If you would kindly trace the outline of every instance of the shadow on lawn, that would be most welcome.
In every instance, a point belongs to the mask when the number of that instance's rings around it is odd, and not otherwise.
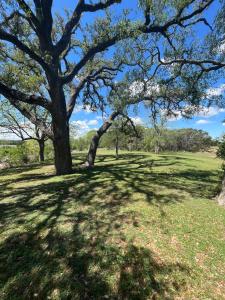
[[[141,193],[148,202],[163,205],[183,200],[176,194],[156,194],[152,188],[151,183],[171,187],[171,183],[178,184],[180,189],[186,188],[189,192],[193,187],[185,187],[184,182],[176,182],[179,177],[189,180],[201,181],[211,175],[195,171],[176,174],[177,178],[168,179],[168,174],[148,172],[131,166],[126,167],[114,165],[98,166],[92,170],[81,170],[76,174],[64,178],[59,182],[49,182],[49,176],[37,174],[29,175],[29,181],[33,180],[36,185],[28,188],[19,186],[11,190],[7,186],[7,197],[14,197],[13,201],[4,201],[4,196],[0,195],[0,223],[2,231],[11,230],[11,235],[0,244],[0,257],[1,261],[0,284],[2,290],[1,299],[85,299],[119,299],[123,300],[172,299],[186,286],[185,280],[190,272],[186,266],[176,263],[168,265],[162,262],[155,253],[149,249],[137,246],[132,240],[127,240],[125,232],[127,226],[130,230],[138,226],[139,216],[134,212],[122,210],[131,202],[133,193]],[[25,172],[18,179],[18,184],[22,180],[28,180],[28,176]],[[131,157],[132,162],[137,161],[137,157]],[[111,158],[107,157],[104,162]]]
[[[188,269],[180,264],[167,265],[157,261],[156,255],[148,249],[138,247],[127,241],[123,231],[123,224],[133,223],[136,216],[130,213],[120,213],[120,207],[124,205],[122,197],[115,197],[102,201],[94,200],[91,194],[92,185],[87,192],[83,191],[72,193],[70,189],[72,182],[65,183],[63,188],[58,184],[49,184],[43,187],[32,188],[28,191],[20,191],[18,203],[14,205],[9,205],[1,210],[2,219],[24,225],[28,229],[22,233],[14,233],[0,246],[1,268],[1,281],[4,289],[0,299],[146,299],[153,297],[161,297],[156,299],[165,299],[165,295],[172,295],[175,290],[179,291],[186,283],[182,282],[165,280],[171,275],[178,272],[188,274]],[[32,204],[32,199],[40,193],[51,193],[50,197],[46,200],[36,204]],[[27,221],[27,216],[33,213],[38,214],[42,221],[36,220],[37,216]],[[114,288],[110,283],[110,275],[114,276]],[[78,204],[73,201],[83,203],[86,209]],[[110,191],[113,193],[113,186]]]

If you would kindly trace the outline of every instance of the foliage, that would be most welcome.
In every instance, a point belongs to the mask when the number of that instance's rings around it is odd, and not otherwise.
[[[91,130],[83,136],[78,138],[71,138],[71,146],[72,150],[81,151],[87,150],[88,149],[92,138],[95,132],[95,130]]]
[[[10,145],[6,145],[0,146],[0,163],[2,162],[6,162],[11,166],[27,164],[33,163],[39,161],[39,146],[37,141],[33,140],[28,140],[28,141],[17,143]],[[45,156],[49,161],[49,159],[53,160],[53,147],[51,142],[47,140],[45,147]]]
[[[28,153],[26,148],[23,144],[19,145],[13,146],[4,146],[0,147],[0,162],[6,162],[10,165],[21,165],[27,163],[28,163],[29,159],[28,158]]]
[[[224,134],[220,142],[219,143],[218,151],[217,152],[217,156],[224,160],[225,160],[225,136]]]
[[[138,126],[139,136],[137,137],[120,132],[119,141],[119,148],[124,150],[147,151],[155,151],[156,148],[159,148],[158,151],[189,151],[194,152],[207,150],[216,143],[212,139],[207,132],[190,128],[186,129],[178,129],[172,130],[164,128],[160,130],[160,137],[154,128],[145,128],[141,126]],[[104,148],[105,147],[109,149],[115,148],[115,138],[117,134],[113,127],[110,131],[103,136],[100,146]]]
[[[45,144],[45,156],[47,160],[52,160],[54,159],[54,155],[53,144],[51,140],[47,140]]]

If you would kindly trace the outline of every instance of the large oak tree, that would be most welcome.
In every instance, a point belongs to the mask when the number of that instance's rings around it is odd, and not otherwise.
[[[10,85],[4,80],[4,76],[0,75],[0,93],[7,98],[25,115],[30,118],[44,129],[41,121],[35,119],[22,103],[40,106],[49,111],[52,121],[52,126],[56,174],[69,174],[72,170],[72,162],[69,138],[69,121],[78,97],[85,85],[89,83],[97,76],[104,82],[104,77],[100,75],[114,70],[114,65],[105,64],[102,58],[107,50],[123,40],[136,37],[142,34],[163,36],[169,43],[175,28],[182,29],[202,21],[201,13],[210,6],[213,0],[191,0],[161,1],[160,6],[158,1],[151,0],[139,1],[144,16],[135,21],[125,12],[115,18],[111,17],[107,10],[115,4],[119,4],[123,0],[88,1],[82,0],[75,1],[75,7],[71,14],[67,12],[66,16],[53,16],[54,0],[34,0],[30,2],[23,0],[11,0],[9,1],[0,1],[0,34],[1,50],[9,54],[16,49],[24,56],[24,63],[28,61],[31,67],[40,68],[40,73],[47,86],[47,93],[29,93],[17,88],[16,84]],[[85,22],[85,17],[87,13],[93,14],[94,21]],[[104,12],[104,16],[100,18],[98,12]],[[4,66],[5,61],[1,60],[1,67]],[[71,94],[68,99],[68,89]]]

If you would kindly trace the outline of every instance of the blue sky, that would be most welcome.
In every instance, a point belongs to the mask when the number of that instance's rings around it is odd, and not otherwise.
[[[225,131],[225,126],[223,125],[223,121],[225,118],[225,109],[219,109],[215,107],[211,107],[208,111],[203,111],[196,115],[191,119],[187,120],[179,116],[175,119],[168,120],[167,127],[172,129],[181,128],[190,128],[201,129],[207,131],[213,137],[220,137]],[[101,114],[88,111],[83,111],[81,106],[78,106],[74,112],[71,120],[78,125],[80,129],[79,134],[83,134],[89,130],[98,128],[102,123]],[[135,120],[138,123],[148,126],[150,126],[149,116],[150,112],[145,109],[143,105],[140,105],[139,108],[138,115],[132,114],[131,115]],[[113,6],[113,13],[121,12],[122,8],[128,8],[132,9],[136,12],[137,1],[124,0],[122,4]],[[212,24],[218,7],[218,2],[216,1],[205,14],[206,17],[209,23]],[[62,6],[73,9],[74,1],[66,0],[62,2],[60,1],[55,1],[56,6],[55,7],[56,10],[61,10]],[[210,31],[206,26],[199,25],[198,32],[200,38]],[[83,19],[87,22],[93,21],[92,14],[86,14]],[[216,87],[220,88],[225,82],[222,77],[218,82]]]

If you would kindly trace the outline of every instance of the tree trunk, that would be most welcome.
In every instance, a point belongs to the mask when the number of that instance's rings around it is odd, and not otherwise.
[[[70,174],[72,171],[72,159],[70,145],[69,130],[69,126],[65,120],[59,120],[58,118],[57,122],[53,120],[53,131],[54,137],[53,141],[54,151],[54,159],[55,163],[56,175],[61,175]]]
[[[159,154],[159,146],[157,144],[155,147],[155,152],[154,150],[155,154]]]
[[[52,111],[52,124],[53,136],[54,158],[56,172],[56,175],[64,175],[72,173],[72,159],[70,145],[69,126],[69,122],[67,118],[66,104],[63,90],[59,85],[53,92],[55,93],[51,96],[54,97],[54,105]]]
[[[120,158],[119,157],[119,152],[118,154],[119,146],[119,140],[117,135],[116,137],[116,148],[115,146],[116,150],[116,159]]]
[[[97,150],[101,136],[103,136],[98,133],[97,131],[96,133],[93,137],[91,141],[87,157],[87,159],[86,163],[87,167],[92,167],[94,166]]]
[[[39,146],[39,160],[40,162],[44,162],[45,158],[44,154],[45,142],[44,140],[38,140]]]
[[[111,127],[112,123],[116,117],[121,113],[117,111],[111,114],[108,120],[103,123],[103,124],[98,130],[93,137],[91,141],[87,157],[86,166],[88,167],[92,167],[94,166],[97,150],[99,143],[100,140],[103,134],[107,132],[107,130]]]

